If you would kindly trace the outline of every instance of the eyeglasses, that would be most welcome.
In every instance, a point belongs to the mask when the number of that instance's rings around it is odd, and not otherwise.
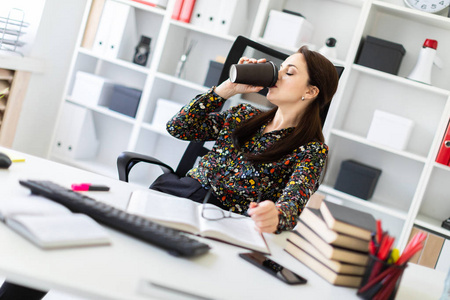
[[[214,221],[221,220],[226,218],[241,219],[246,218],[246,216],[242,215],[238,215],[233,213],[230,211],[226,211],[219,208],[215,206],[205,206],[208,201],[212,193],[212,189],[210,188],[206,194],[203,201],[202,205],[202,209],[201,216],[205,219],[210,221]]]

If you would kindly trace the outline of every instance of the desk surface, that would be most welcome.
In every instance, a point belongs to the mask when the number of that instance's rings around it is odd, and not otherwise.
[[[289,286],[261,271],[237,256],[246,250],[226,244],[206,239],[201,239],[212,247],[208,254],[192,259],[177,258],[160,249],[115,231],[108,229],[112,237],[112,246],[76,248],[59,250],[43,250],[35,246],[8,228],[4,224],[0,224],[0,276],[5,276],[11,281],[41,289],[55,289],[94,299],[122,299],[133,300],[167,298],[176,299],[179,294],[171,293],[167,294],[161,289],[149,286],[148,281],[208,298],[221,299],[271,299],[275,297],[282,299],[289,299],[295,296],[320,299],[356,299],[356,289],[332,286],[288,254],[283,250],[287,234],[265,236],[272,252],[272,259],[292,269],[308,279],[307,285]],[[23,154],[25,162],[15,163],[7,170],[0,169],[0,199],[29,195],[29,191],[19,185],[18,179],[33,179],[50,180],[68,187],[73,183],[88,182],[111,186],[110,192],[89,192],[89,196],[125,209],[131,192],[142,187],[136,186],[53,162]],[[397,299],[439,299],[443,286],[444,274],[427,268],[410,264],[403,277]],[[188,299],[180,296],[179,299]]]

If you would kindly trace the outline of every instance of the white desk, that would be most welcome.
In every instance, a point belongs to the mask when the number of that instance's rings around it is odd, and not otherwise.
[[[150,281],[196,294],[217,299],[289,299],[296,297],[307,299],[357,299],[356,289],[336,287],[328,283],[283,251],[286,235],[267,235],[267,240],[274,260],[289,267],[308,279],[307,285],[289,286],[261,271],[236,255],[246,250],[222,243],[204,239],[212,248],[208,254],[192,259],[177,258],[170,255],[165,251],[110,229],[113,242],[112,246],[108,246],[58,250],[41,250],[8,228],[4,224],[0,224],[0,276],[5,276],[10,281],[41,289],[55,289],[94,299],[105,299],[138,300],[159,298],[148,296],[139,291],[143,281]],[[92,192],[88,195],[122,208],[126,207],[129,194],[138,187],[112,179],[27,155],[23,155],[27,162],[15,163],[7,170],[0,169],[0,201],[5,198],[29,194],[29,190],[19,185],[18,179],[41,179],[50,180],[68,187],[73,183],[88,182],[111,186],[110,192]],[[405,273],[397,299],[438,299],[443,286],[444,274],[429,271],[426,276],[422,276],[425,268],[410,264]],[[166,299],[176,299],[176,294],[170,294]],[[418,279],[422,284],[418,285]]]

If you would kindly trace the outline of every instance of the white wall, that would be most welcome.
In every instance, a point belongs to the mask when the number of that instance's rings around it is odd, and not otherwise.
[[[62,101],[64,87],[82,18],[87,0],[46,0],[40,24],[29,56],[45,60],[45,69],[44,73],[32,75],[24,102],[13,145],[14,149],[31,154],[43,157],[47,156],[60,105]]]

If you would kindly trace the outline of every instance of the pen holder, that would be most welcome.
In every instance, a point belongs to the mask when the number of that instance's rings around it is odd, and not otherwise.
[[[403,273],[407,265],[406,263],[402,265],[397,265],[384,261],[373,255],[370,255],[368,264],[359,289],[358,288],[357,295],[363,299],[394,299]]]

